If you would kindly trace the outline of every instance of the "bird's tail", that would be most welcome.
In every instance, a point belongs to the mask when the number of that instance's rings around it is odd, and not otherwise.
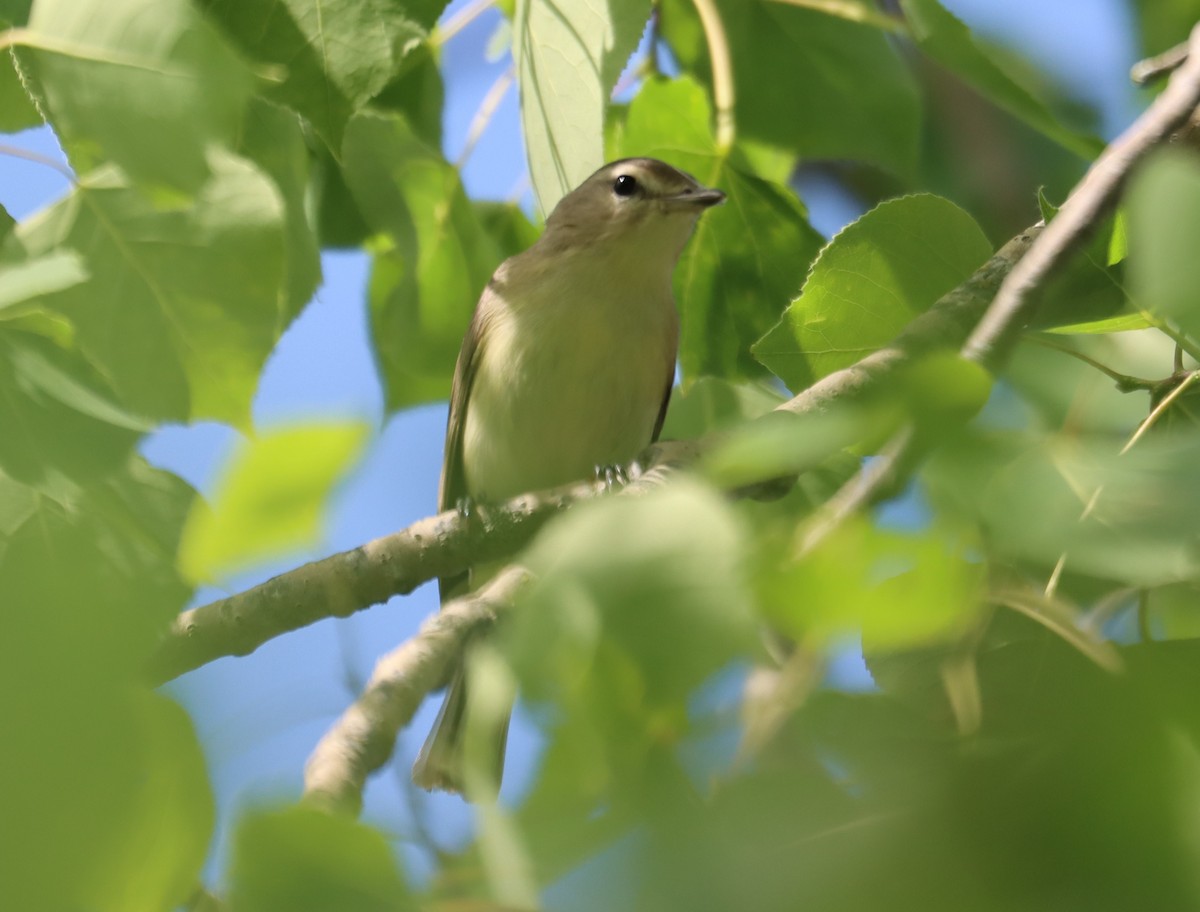
[[[455,672],[434,725],[415,761],[412,770],[413,783],[427,790],[442,790],[466,795],[466,725],[468,688],[466,662],[462,662]],[[498,791],[504,763],[510,712],[506,712],[483,736],[490,742],[480,755],[487,765],[481,771],[480,785]]]

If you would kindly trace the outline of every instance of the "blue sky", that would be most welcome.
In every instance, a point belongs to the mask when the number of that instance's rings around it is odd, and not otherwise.
[[[257,428],[314,418],[365,418],[379,431],[360,466],[337,493],[330,508],[327,536],[321,547],[228,582],[231,592],[307,559],[354,546],[434,512],[446,406],[427,406],[386,418],[368,344],[364,299],[368,262],[361,253],[329,253],[323,257],[324,283],[311,304],[283,337],[264,372],[252,411]],[[423,617],[437,608],[436,594],[430,587],[342,621],[326,621],[268,644],[250,657],[218,661],[170,687],[191,711],[207,751],[224,827],[231,821],[230,809],[244,802],[294,797],[300,790],[303,760],[370,672],[374,659],[412,634]],[[1016,48],[1057,77],[1074,94],[1097,105],[1103,115],[1103,133],[1112,135],[1133,119],[1138,98],[1124,76],[1135,55],[1134,25],[1122,0],[945,0],[947,6],[987,37]],[[479,102],[508,65],[506,61],[487,62],[485,52],[500,15],[490,10],[448,43],[443,52],[446,98],[444,148],[451,162],[459,157]],[[527,198],[515,88],[510,88],[462,172],[469,194],[493,199]],[[215,424],[165,428],[147,439],[141,449],[151,461],[176,472],[203,491],[209,491],[237,436],[232,430]],[[408,791],[402,785],[407,767],[437,708],[431,703],[400,738],[398,770],[376,777],[368,787],[366,816],[403,843],[414,831]],[[66,191],[66,181],[54,169],[0,151],[0,203],[19,220]],[[416,801],[439,839],[451,845],[469,834],[470,813],[456,797],[419,795]],[[519,715],[511,738],[504,792],[519,794],[532,773],[537,746]],[[816,225],[829,234],[852,215],[840,197],[805,187]],[[0,143],[62,160],[62,152],[46,129],[0,138]],[[834,675],[853,682],[856,672],[853,661]],[[225,593],[207,589],[196,597],[200,603]],[[427,860],[405,852],[419,870]],[[456,0],[449,15],[466,4]],[[212,863],[222,865],[221,849]]]

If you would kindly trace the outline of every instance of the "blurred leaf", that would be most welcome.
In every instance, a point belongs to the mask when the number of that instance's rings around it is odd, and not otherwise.
[[[693,439],[715,430],[725,429],[749,419],[758,417],[773,409],[783,401],[783,395],[763,383],[734,383],[714,377],[701,377],[685,392],[677,389],[673,391],[668,411],[661,435],[664,439]]]
[[[151,912],[182,906],[195,890],[207,854],[216,812],[201,750],[187,714],[172,701],[153,693],[134,694],[133,706],[138,739],[128,743],[130,762],[138,774],[138,787],[115,822],[121,825],[111,841],[98,848],[95,875],[87,889],[88,907],[107,912]]]
[[[846,522],[829,534],[818,547],[799,561],[789,556],[791,536],[770,539],[778,534],[771,530],[760,541],[756,586],[762,609],[771,625],[800,642],[828,643],[858,631],[871,649],[893,649],[943,641],[959,634],[977,617],[983,598],[984,564],[966,559],[970,543],[936,531],[895,533],[860,519]]]
[[[42,299],[45,305],[63,313],[73,322],[80,350],[109,379],[125,407],[156,418],[212,417],[245,426],[259,371],[280,332],[285,279],[284,206],[272,181],[243,160],[219,153],[209,162],[214,174],[188,210],[158,210],[110,169],[98,173],[36,218],[22,223],[0,253],[0,263],[44,257],[68,248],[80,254],[91,279]]]
[[[900,0],[913,37],[922,51],[932,59],[960,77],[983,96],[1067,149],[1089,161],[1099,153],[1105,145],[1097,138],[1065,127],[1046,106],[1010,77],[991,55],[977,43],[967,27],[936,0]]]
[[[991,548],[1011,559],[1030,563],[1036,572],[1048,574],[1065,553],[1067,570],[1124,585],[1149,586],[1185,580],[1200,574],[1200,523],[1200,490],[1192,467],[1196,433],[1181,429],[1176,435],[1148,435],[1122,456],[1109,437],[1030,436],[972,437],[936,456],[930,466],[929,483],[953,509],[981,523]]]
[[[551,743],[537,787],[521,814],[530,839],[553,837],[538,826],[551,823],[560,806],[577,807],[586,816],[598,800],[609,806],[648,799],[681,777],[676,751],[690,730],[686,708],[690,692],[732,660],[755,652],[755,634],[742,567],[744,531],[730,507],[711,490],[683,479],[643,497],[606,499],[568,513],[545,529],[523,561],[537,575],[519,610],[503,627],[503,644],[528,701],[548,715]]]
[[[761,376],[762,369],[749,354],[749,345],[775,322],[786,301],[794,295],[820,245],[820,236],[809,226],[803,206],[788,188],[763,180],[748,171],[736,149],[729,156],[718,152],[710,129],[711,113],[703,89],[690,79],[648,81],[630,105],[626,121],[617,134],[612,156],[656,155],[694,174],[701,182],[724,190],[728,202],[704,214],[675,271],[675,294],[683,315],[680,354],[685,389],[706,373],[728,379]]]
[[[328,912],[335,909],[350,912],[403,912],[417,908],[409,895],[395,861],[391,847],[379,832],[354,820],[301,806],[276,811],[258,812],[243,819],[234,838],[230,906],[233,912]]]
[[[603,124],[608,97],[638,42],[651,10],[647,0],[517,0],[514,18],[514,57],[520,90],[521,121],[532,183],[541,213],[549,214],[562,196],[573,189],[604,163]]]
[[[89,276],[84,262],[74,250],[64,249],[0,270],[0,320],[6,320],[16,315],[14,305],[30,301],[42,295],[64,290],[87,280]]]
[[[256,97],[248,105],[237,151],[249,159],[272,179],[284,205],[285,259],[286,289],[283,295],[285,323],[298,314],[317,289],[321,276],[320,253],[307,210],[306,199],[310,175],[310,157],[302,136],[300,121],[294,114]]]
[[[505,259],[530,248],[540,235],[540,230],[530,221],[519,207],[510,203],[500,203],[488,201],[471,201],[481,224],[498,249],[498,260]]]
[[[61,0],[37,0],[19,54],[35,83],[56,131],[65,144],[77,173],[89,171],[105,161],[114,161],[136,181],[191,194],[197,192],[209,173],[208,146],[232,144],[252,87],[251,74],[186,0],[116,0],[103,4]]]
[[[1142,610],[1147,612],[1148,622],[1153,633],[1166,639],[1190,639],[1200,637],[1200,588],[1194,580],[1189,582],[1159,587],[1147,592]]]
[[[152,817],[137,825],[148,783],[179,775],[192,795],[177,804],[162,807],[173,817],[163,828],[183,828],[174,872],[145,873],[147,885],[166,884],[186,868],[194,874],[202,860],[209,832],[201,817],[175,812],[206,802],[205,789],[194,775],[199,756],[185,747],[169,754],[148,745],[161,744],[130,689],[167,620],[179,611],[190,593],[171,568],[180,524],[192,491],[180,480],[132,458],[126,469],[84,489],[63,483],[52,497],[41,493],[21,505],[11,480],[1,486],[8,490],[7,543],[0,552],[0,718],[4,719],[6,745],[0,758],[0,907],[18,909],[101,908],[89,890],[105,872],[99,869],[143,826],[152,826]]]
[[[124,410],[113,399],[106,383],[82,360],[36,337],[0,331],[0,426],[11,431],[0,435],[0,470],[23,482],[40,487],[59,482],[61,474],[79,480],[98,476],[122,464],[140,435],[150,430],[153,424]]]
[[[474,306],[500,259],[464,192],[457,171],[437,152],[423,145],[400,116],[371,114],[358,115],[347,128],[343,162],[347,181],[366,220],[375,230],[387,233],[391,244],[375,253],[369,293],[372,335],[382,368],[389,409],[398,409],[447,397],[459,347]]]
[[[1137,171],[1127,193],[1126,206],[1128,217],[1130,283],[1134,299],[1141,306],[1177,324],[1194,339],[1200,339],[1200,299],[1195,291],[1200,285],[1200,262],[1195,254],[1200,247],[1200,156],[1180,150],[1167,150],[1156,154]]]
[[[1146,56],[1158,54],[1186,40],[1189,32],[1197,20],[1196,0],[1134,0],[1131,6],[1139,23],[1135,33],[1139,36],[1142,51]]]
[[[180,567],[189,580],[212,580],[262,559],[317,542],[322,513],[333,487],[357,461],[370,430],[364,423],[312,424],[260,433],[235,453],[224,469],[210,507],[197,500],[188,518],[180,548]]]
[[[796,391],[886,345],[914,318],[971,275],[991,253],[991,245],[970,216],[949,201],[926,193],[886,201],[841,231],[819,254],[799,296],[776,325],[752,347],[755,356]]]
[[[728,436],[701,458],[700,471],[718,487],[729,489],[792,475],[809,470],[868,435],[877,434],[880,428],[895,426],[895,417],[861,410],[835,409],[829,412],[801,415],[784,412],[774,413],[729,431]]]
[[[343,131],[348,120],[399,74],[404,58],[424,41],[444,5],[443,0],[225,0],[200,0],[200,5],[246,56],[271,69],[275,84],[269,87],[265,96],[306,116],[332,150],[341,148]]]
[[[729,43],[737,95],[735,112],[739,134],[785,149],[803,158],[854,159],[871,163],[903,177],[913,176],[917,162],[921,103],[913,77],[888,39],[878,29],[815,10],[769,0],[720,0],[717,4]],[[711,65],[703,31],[690,0],[664,0],[661,12],[663,33],[686,73],[711,81]],[[778,91],[781,74],[785,74],[790,91]]]

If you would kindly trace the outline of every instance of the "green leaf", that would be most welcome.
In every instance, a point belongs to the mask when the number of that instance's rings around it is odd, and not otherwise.
[[[1139,313],[1133,313],[1088,322],[1054,327],[1046,331],[1057,334],[1104,334],[1149,328],[1152,324],[1146,317]]]
[[[44,256],[10,266],[0,271],[0,320],[6,320],[17,314],[15,304],[27,302],[42,295],[64,290],[85,281],[88,277],[85,264],[76,252],[67,249],[52,252]]]
[[[530,175],[541,213],[550,213],[560,198],[604,164],[603,127],[608,96],[636,45],[650,13],[648,0],[518,0],[514,20],[514,56],[520,91],[521,118]]]
[[[977,43],[967,27],[936,0],[900,0],[909,24],[911,34],[925,54],[957,75],[988,99],[1066,149],[1089,161],[1100,153],[1105,145],[1097,138],[1064,126],[1046,105],[1009,76],[990,54]]]
[[[418,139],[401,116],[370,113],[357,116],[347,128],[343,157],[345,177],[364,217],[373,228],[387,234],[390,244],[375,253],[369,292],[371,329],[383,372],[388,408],[396,409],[447,397],[457,352],[475,304],[501,257],[484,231],[462,187],[457,171]]]
[[[306,205],[310,174],[310,157],[298,118],[284,109],[255,97],[248,106],[237,152],[249,159],[272,179],[284,203],[284,223],[286,247],[286,265],[285,322],[296,316],[316,291],[321,277],[320,253]]]
[[[771,0],[718,0],[717,6],[728,39],[737,94],[735,111],[738,134],[786,149],[803,158],[852,159],[867,162],[909,178],[916,171],[919,143],[920,101],[915,80],[886,36],[875,28],[821,12]],[[690,0],[664,0],[661,12],[663,33],[686,73],[711,81],[711,63],[704,33]],[[780,89],[781,74],[786,74],[787,91]]]
[[[210,507],[199,500],[194,504],[183,533],[179,558],[181,570],[190,580],[212,580],[263,559],[316,543],[321,533],[322,512],[335,485],[355,465],[370,431],[366,424],[313,424],[262,433],[238,449],[223,471]]]
[[[87,172],[106,160],[118,163],[134,180],[190,193],[197,191],[210,171],[205,149],[212,144],[231,145],[253,85],[249,71],[186,0],[118,0],[102,4],[63,0],[38,0],[33,9],[20,56],[32,75],[57,134],[62,138],[77,172]]]
[[[927,479],[940,500],[981,524],[991,550],[1009,560],[1024,562],[1037,573],[1049,573],[1064,555],[1066,570],[1136,588],[1184,581],[1200,575],[1200,559],[1194,546],[1196,517],[1200,511],[1200,489],[1194,473],[1195,421],[1185,414],[1172,434],[1147,434],[1130,451],[1120,454],[1109,435],[1008,435],[994,439],[974,436],[944,450],[931,464]]]
[[[346,121],[397,77],[405,57],[424,41],[444,5],[443,0],[200,0],[200,4],[246,56],[277,71],[278,79],[266,92],[268,98],[305,115],[332,150],[340,149]]]
[[[880,528],[859,517],[841,525],[800,561],[788,558],[791,535],[772,541],[777,532],[770,529],[760,542],[758,556],[763,565],[755,578],[760,605],[772,626],[799,642],[831,642],[858,631],[873,649],[909,647],[945,640],[961,633],[978,614],[984,590],[984,564],[967,559],[967,544],[936,532],[897,532]]]
[[[750,355],[750,344],[775,323],[786,302],[795,294],[822,239],[808,224],[802,204],[788,188],[763,180],[749,171],[735,149],[731,155],[719,154],[710,128],[711,114],[703,89],[690,79],[648,81],[629,107],[627,119],[616,135],[614,156],[655,155],[694,174],[703,183],[725,190],[728,202],[705,213],[675,272],[675,295],[683,316],[680,355],[685,387],[705,373],[731,379],[761,376],[762,370]]]
[[[113,837],[97,850],[96,873],[87,886],[88,907],[107,912],[155,912],[184,905],[195,890],[206,857],[215,819],[213,799],[200,746],[187,715],[178,705],[155,693],[135,693],[133,707],[138,738],[128,743],[130,763],[138,774],[136,791],[130,795],[115,823],[120,825]]]
[[[1130,284],[1134,299],[1140,306],[1175,323],[1194,339],[1200,339],[1200,299],[1197,294],[1200,283],[1200,261],[1195,254],[1200,248],[1200,157],[1177,149],[1156,154],[1137,171],[1128,191],[1127,201],[1129,246],[1128,266]]]
[[[350,912],[405,912],[416,909],[395,862],[392,848],[380,833],[366,825],[347,818],[304,807],[295,807],[282,810],[256,813],[242,820],[235,835],[231,879],[231,907],[234,912],[327,912],[334,909]]]
[[[743,569],[745,531],[729,504],[710,488],[683,479],[638,498],[612,498],[584,505],[547,525],[524,559],[537,578],[522,598],[521,609],[504,624],[502,647],[517,674],[524,696],[537,707],[559,710],[542,716],[552,722],[551,743],[540,779],[541,794],[530,799],[530,808],[587,795],[606,803],[648,789],[676,763],[671,758],[689,733],[688,699],[696,687],[733,660],[756,651],[756,636]]]
[[[42,299],[44,305],[62,313],[73,322],[81,351],[108,377],[125,407],[147,416],[181,419],[210,417],[245,426],[258,374],[281,329],[285,281],[284,206],[272,181],[245,161],[215,152],[210,162],[213,175],[188,209],[161,211],[109,169],[93,175],[58,204],[22,224],[0,253],[0,262],[45,257],[67,248],[83,257],[90,279]]]
[[[56,484],[62,474],[81,481],[104,473],[123,463],[140,435],[151,429],[152,423],[129,413],[115,403],[103,379],[75,354],[64,352],[45,340],[24,334],[0,332],[0,425],[11,432],[0,435],[0,469],[15,478],[40,487]]]
[[[755,356],[796,391],[886,345],[915,317],[972,274],[991,253],[990,243],[971,217],[948,200],[926,193],[885,201],[839,233],[821,252],[800,294],[781,319],[753,348]]]
[[[440,148],[442,144],[442,122],[444,110],[445,94],[437,53],[427,42],[413,48],[404,58],[398,71],[392,80],[371,102],[374,109],[393,111],[403,115],[418,136],[433,148]]]

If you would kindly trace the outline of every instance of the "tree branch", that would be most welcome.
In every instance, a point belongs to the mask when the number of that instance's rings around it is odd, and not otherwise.
[[[979,363],[994,374],[1003,364],[1009,351],[1023,331],[1037,303],[1035,293],[1064,261],[1084,242],[1101,219],[1112,208],[1134,165],[1186,123],[1200,104],[1200,23],[1191,31],[1189,58],[1173,75],[1167,88],[1122,135],[1103,151],[1049,224],[1044,227],[1004,277],[993,299],[961,349],[961,357]],[[841,524],[845,518],[875,502],[897,483],[902,465],[913,462],[912,453],[916,438],[910,428],[903,428],[887,443],[878,458],[860,469],[797,536],[797,553],[808,553]],[[967,308],[956,312],[965,316]]]
[[[417,634],[379,660],[361,696],[348,708],[318,744],[306,765],[304,799],[327,809],[357,813],[361,806],[362,794],[367,776],[388,762],[399,731],[412,719],[426,695],[445,680],[456,661],[460,659],[464,642],[480,628],[491,623],[511,607],[520,588],[529,580],[528,570],[513,564],[475,593],[451,601],[425,620]]]

